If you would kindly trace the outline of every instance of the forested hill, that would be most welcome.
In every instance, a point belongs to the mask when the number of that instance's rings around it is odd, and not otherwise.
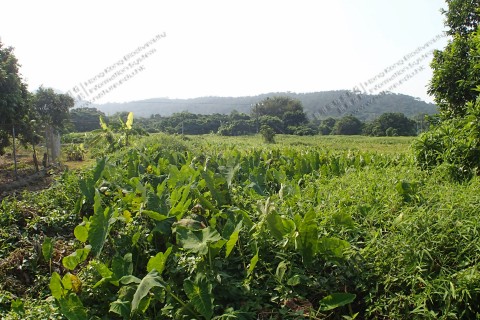
[[[390,93],[378,96],[363,96],[362,100],[372,100],[372,102],[360,111],[354,112],[356,108],[352,108],[340,113],[334,109],[326,113],[318,114],[323,107],[345,94],[348,91],[324,91],[326,92],[303,93],[280,92],[263,94],[255,96],[239,97],[205,97],[190,99],[177,99],[159,98],[123,103],[110,103],[94,106],[105,113],[110,115],[117,112],[130,111],[139,117],[148,117],[153,114],[159,114],[163,116],[168,116],[177,112],[188,111],[192,113],[203,114],[211,114],[215,113],[228,114],[233,110],[246,113],[250,113],[251,106],[267,97],[280,96],[288,96],[300,100],[307,114],[315,114],[321,118],[330,116],[335,117],[339,117],[346,114],[352,113],[358,118],[364,121],[373,119],[386,112],[399,112],[403,113],[408,117],[412,117],[421,113],[432,114],[437,112],[437,108],[435,104],[425,102],[407,95]]]

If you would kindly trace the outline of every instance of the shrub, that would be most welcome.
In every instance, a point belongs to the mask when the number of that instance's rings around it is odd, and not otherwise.
[[[477,99],[476,103],[468,103],[465,117],[446,120],[442,122],[430,130],[420,135],[420,137],[414,141],[413,146],[414,154],[418,165],[426,170],[442,164],[448,168],[451,176],[457,180],[462,180],[467,179],[478,173],[480,162],[480,99]]]
[[[260,130],[260,132],[264,140],[264,142],[269,143],[275,143],[275,132],[270,126],[264,125],[263,125]]]

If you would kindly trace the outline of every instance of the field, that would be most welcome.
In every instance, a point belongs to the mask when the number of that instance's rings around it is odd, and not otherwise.
[[[431,319],[480,319],[480,269],[479,176],[461,184],[450,180],[443,167],[427,172],[417,168],[409,148],[413,138],[384,138],[329,136],[302,137],[276,136],[276,144],[264,144],[259,136],[238,137],[200,136],[169,136],[161,134],[135,140],[130,147],[82,165],[65,163],[70,169],[58,172],[45,190],[17,192],[3,199],[0,206],[0,315],[2,319]]]

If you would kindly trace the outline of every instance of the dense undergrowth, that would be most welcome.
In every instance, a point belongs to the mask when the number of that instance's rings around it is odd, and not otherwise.
[[[3,200],[0,210],[0,315],[5,319],[62,318],[62,314],[70,319],[351,319],[471,319],[480,317],[478,301],[480,288],[479,257],[479,180],[477,176],[461,184],[452,181],[442,167],[424,172],[415,166],[409,153],[387,153],[351,150],[332,150],[310,145],[310,138],[283,145],[253,145],[192,138],[188,140],[160,135],[138,141],[134,147],[98,160],[95,168],[81,173],[65,172],[51,189]]]

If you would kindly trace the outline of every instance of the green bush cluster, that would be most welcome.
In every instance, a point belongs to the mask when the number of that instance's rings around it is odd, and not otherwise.
[[[474,103],[468,103],[465,116],[442,121],[428,131],[419,136],[413,143],[414,154],[418,164],[425,169],[431,169],[437,166],[442,165],[453,179],[458,180],[464,180],[478,174],[480,163],[480,98]]]

